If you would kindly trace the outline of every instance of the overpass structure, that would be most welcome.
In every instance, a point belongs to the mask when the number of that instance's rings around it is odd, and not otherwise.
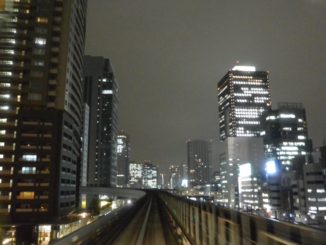
[[[139,245],[143,244],[168,245],[180,244],[191,245],[207,245],[230,244],[239,245],[272,244],[283,245],[306,244],[326,244],[326,232],[306,226],[289,223],[257,216],[218,206],[208,202],[198,201],[194,201],[181,196],[174,195],[168,192],[158,191],[146,191],[146,196],[137,190],[134,194],[135,199],[133,204],[116,209],[100,218],[88,225],[59,240],[51,242],[54,244],[90,244]],[[126,190],[126,194],[134,190]],[[98,192],[103,194],[104,189]],[[90,194],[95,194],[90,189]]]
[[[194,201],[164,192],[157,194],[167,209],[172,221],[172,224],[175,228],[180,240],[184,240],[185,236],[190,244],[201,244],[206,245],[229,244],[242,245],[267,244],[287,245],[302,244],[326,244],[326,231],[319,230],[306,226],[283,222],[273,219],[269,219],[259,216],[253,215],[214,205],[210,203]]]

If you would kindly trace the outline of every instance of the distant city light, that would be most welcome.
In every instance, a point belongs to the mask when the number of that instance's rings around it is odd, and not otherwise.
[[[252,72],[256,71],[256,67],[254,66],[235,66],[231,69],[233,70],[242,71]]]
[[[266,173],[271,175],[276,174],[277,170],[275,161],[271,160],[271,161],[266,162],[265,169]]]
[[[188,187],[188,180],[187,179],[183,179],[181,185],[183,187]]]

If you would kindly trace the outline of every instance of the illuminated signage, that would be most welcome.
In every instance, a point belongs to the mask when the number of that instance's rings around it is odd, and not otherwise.
[[[241,71],[253,72],[256,71],[256,67],[252,66],[234,66],[232,69],[232,70]]]

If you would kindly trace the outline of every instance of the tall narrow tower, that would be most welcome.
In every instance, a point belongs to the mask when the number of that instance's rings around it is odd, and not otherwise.
[[[188,173],[189,183],[191,186],[208,184],[209,180],[209,170],[211,162],[211,142],[204,140],[189,140],[187,143],[187,153],[188,169]]]
[[[85,63],[85,85],[86,95],[90,110],[89,135],[88,139],[89,143],[88,156],[88,185],[93,186],[100,186],[105,187],[112,186],[116,186],[117,182],[117,136],[118,132],[117,125],[118,121],[117,108],[118,101],[117,96],[118,91],[117,82],[115,78],[110,60],[102,57],[98,57],[86,56]]]
[[[129,155],[130,151],[129,138],[125,133],[121,132],[120,132],[117,137],[117,186],[120,187],[126,187],[128,183],[129,177]]]

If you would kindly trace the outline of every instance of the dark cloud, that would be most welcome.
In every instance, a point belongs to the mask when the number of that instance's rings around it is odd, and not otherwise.
[[[241,63],[256,65],[258,69],[270,70],[272,97],[274,105],[279,101],[302,101],[307,109],[309,132],[316,145],[320,145],[325,137],[326,113],[323,107],[326,103],[326,51],[325,47],[326,39],[326,2],[319,1],[250,0],[246,1],[186,0],[93,0],[89,1],[86,52],[93,55],[102,55],[111,58],[120,84],[120,127],[131,135],[133,157],[137,160],[150,159],[165,166],[170,163],[185,162],[186,158],[185,141],[189,138],[208,138],[216,140],[218,131],[217,116],[216,83],[238,59]]]

